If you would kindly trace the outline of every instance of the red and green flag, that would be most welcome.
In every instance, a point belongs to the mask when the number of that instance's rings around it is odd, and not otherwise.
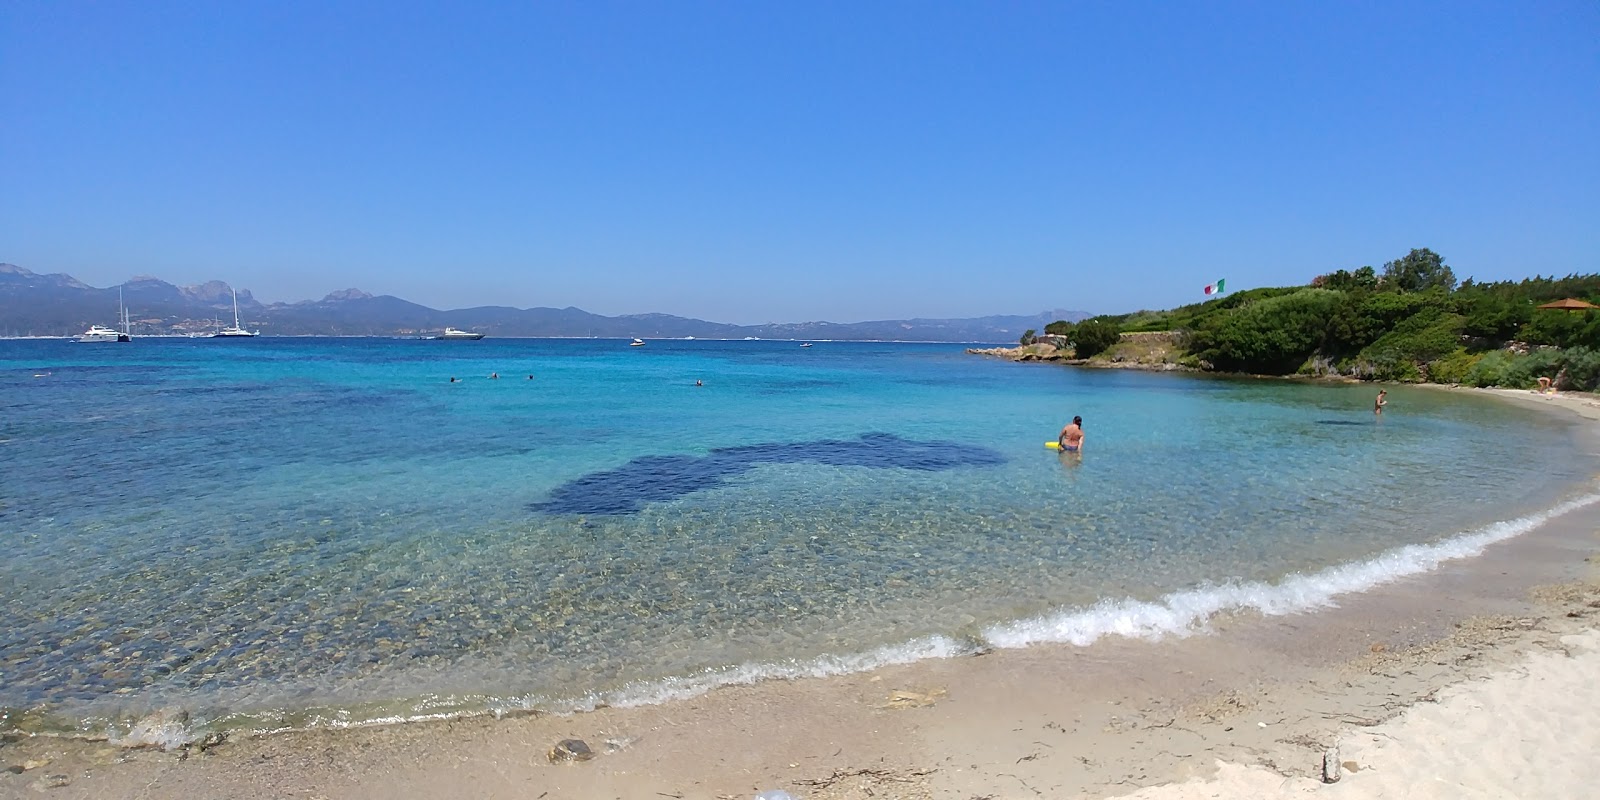
[[[1225,280],[1220,279],[1213,284],[1208,285],[1204,287],[1204,294],[1209,295],[1220,294],[1225,292]]]

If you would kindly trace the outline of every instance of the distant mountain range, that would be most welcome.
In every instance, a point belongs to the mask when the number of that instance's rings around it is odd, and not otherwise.
[[[266,335],[399,336],[435,334],[447,326],[481,332],[497,337],[613,337],[858,340],[1013,342],[1028,328],[1042,330],[1050,321],[1086,319],[1089,313],[1057,309],[1033,315],[1004,315],[962,319],[910,319],[849,323],[809,322],[754,325],[733,325],[663,314],[604,316],[573,308],[517,308],[490,306],[440,311],[391,296],[374,296],[356,289],[338,291],[311,302],[261,304],[242,288],[237,296],[243,326]],[[118,287],[95,288],[64,274],[37,274],[12,264],[0,264],[0,336],[61,336],[77,334],[93,324],[114,325],[118,314]],[[232,323],[232,295],[226,283],[215,281],[183,288],[148,276],[139,276],[120,286],[135,335],[170,335],[213,330]]]

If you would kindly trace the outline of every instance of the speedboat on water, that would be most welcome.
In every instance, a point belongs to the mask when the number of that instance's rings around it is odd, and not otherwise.
[[[636,347],[644,346],[645,342],[641,339],[637,338],[633,338],[629,346]]]
[[[809,342],[801,343],[800,347],[804,348],[808,348],[813,346],[813,344]]]
[[[450,327],[446,327],[443,333],[435,338],[439,340],[479,340],[485,337],[486,334],[461,330]]]

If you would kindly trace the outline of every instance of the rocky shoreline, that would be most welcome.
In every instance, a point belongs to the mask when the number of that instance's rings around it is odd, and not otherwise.
[[[1047,342],[1012,347],[968,348],[966,353],[1000,358],[1018,362],[1051,362],[1083,367],[1153,371],[1177,371],[1198,372],[1205,371],[1196,365],[1183,363],[1179,332],[1134,332],[1121,334],[1118,343],[1105,351],[1090,358],[1078,358],[1071,348]]]

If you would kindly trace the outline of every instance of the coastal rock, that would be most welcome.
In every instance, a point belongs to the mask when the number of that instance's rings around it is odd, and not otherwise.
[[[62,788],[72,784],[69,775],[56,773],[58,774],[49,774],[33,782],[32,788],[40,791],[57,788]]]
[[[496,719],[511,719],[540,716],[543,712],[537,709],[529,708],[497,708],[492,710],[492,713]]]
[[[1326,784],[1331,784],[1340,782],[1342,765],[1340,759],[1338,746],[1327,748],[1324,755],[1321,773],[1321,781]]]
[[[565,739],[558,742],[551,750],[548,755],[549,761],[553,763],[566,763],[591,760],[595,754],[583,740],[577,739]]]
[[[948,694],[947,690],[941,688],[925,692],[906,690],[896,690],[889,693],[887,700],[880,708],[893,709],[901,709],[916,708],[934,705],[942,698]]]
[[[119,745],[129,748],[156,747],[170,751],[188,744],[190,740],[190,733],[188,727],[190,716],[188,712],[179,707],[168,707],[153,712],[142,718],[132,726],[127,734],[116,741]]]
[[[981,348],[970,348],[965,351],[970,354],[993,356],[1021,362],[1050,361],[1058,361],[1066,358],[1067,351],[1050,344],[1034,344],[1025,346],[1011,347]]]

